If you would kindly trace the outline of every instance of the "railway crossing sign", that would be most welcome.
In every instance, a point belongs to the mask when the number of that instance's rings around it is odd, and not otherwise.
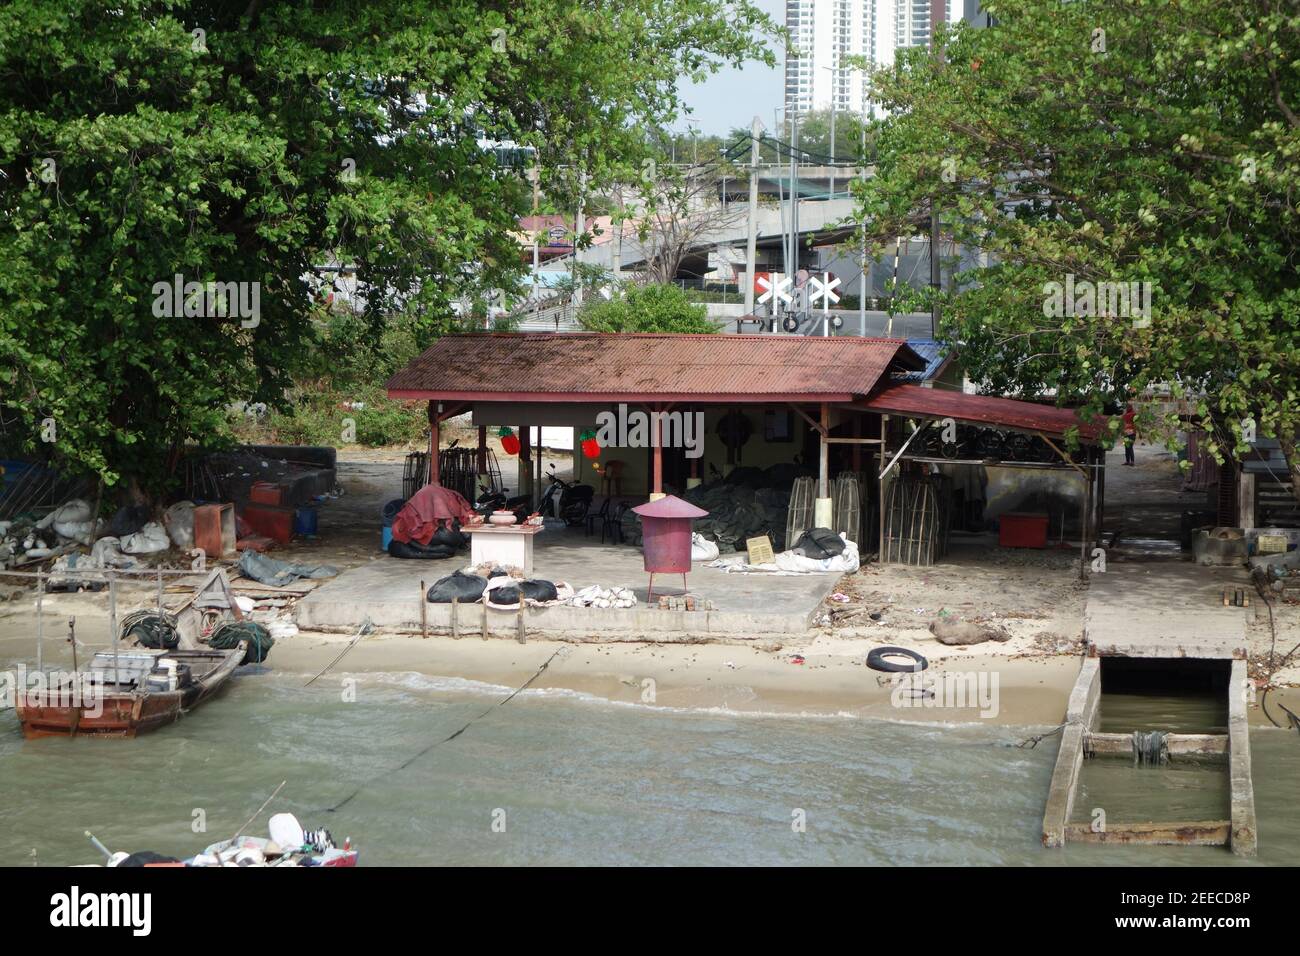
[[[774,304],[783,303],[788,306],[793,301],[789,291],[792,281],[790,277],[775,272],[766,274],[759,274],[756,278],[756,287],[763,291],[757,300],[761,303],[766,303],[775,299]]]

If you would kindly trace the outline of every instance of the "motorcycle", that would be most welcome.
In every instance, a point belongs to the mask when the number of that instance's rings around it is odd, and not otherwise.
[[[486,518],[496,511],[511,511],[515,514],[517,523],[522,524],[532,512],[530,497],[525,495],[508,497],[503,489],[498,489],[487,486],[480,486],[480,493],[475,503],[475,512],[482,515]]]
[[[579,525],[584,521],[590,509],[595,490],[593,486],[584,484],[569,484],[556,476],[553,465],[547,475],[551,483],[543,494],[539,511],[541,515],[561,518],[567,526]]]

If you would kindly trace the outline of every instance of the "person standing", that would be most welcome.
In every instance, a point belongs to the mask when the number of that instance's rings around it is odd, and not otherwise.
[[[1137,433],[1135,423],[1136,413],[1133,405],[1129,402],[1122,417],[1122,429],[1125,457],[1124,465],[1129,466],[1135,466],[1135,460],[1134,445]]]

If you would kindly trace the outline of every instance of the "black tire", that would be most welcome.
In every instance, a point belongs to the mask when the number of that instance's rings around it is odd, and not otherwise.
[[[928,661],[921,655],[909,649],[895,646],[887,646],[870,650],[865,663],[872,669],[888,673],[902,673],[920,671],[928,668]],[[905,657],[913,662],[910,664],[902,664],[885,659],[891,657]]]

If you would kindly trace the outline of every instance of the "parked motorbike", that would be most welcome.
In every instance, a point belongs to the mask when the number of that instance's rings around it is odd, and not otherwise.
[[[539,511],[542,515],[561,518],[569,527],[581,524],[585,519],[590,509],[595,490],[593,486],[584,484],[569,484],[556,476],[553,465],[548,473],[551,483],[544,493]]]
[[[529,496],[518,496],[508,497],[504,490],[494,488],[486,486],[480,486],[480,494],[475,503],[475,512],[486,517],[490,515],[495,511],[511,511],[515,514],[517,522],[522,524],[532,512],[531,503]]]

